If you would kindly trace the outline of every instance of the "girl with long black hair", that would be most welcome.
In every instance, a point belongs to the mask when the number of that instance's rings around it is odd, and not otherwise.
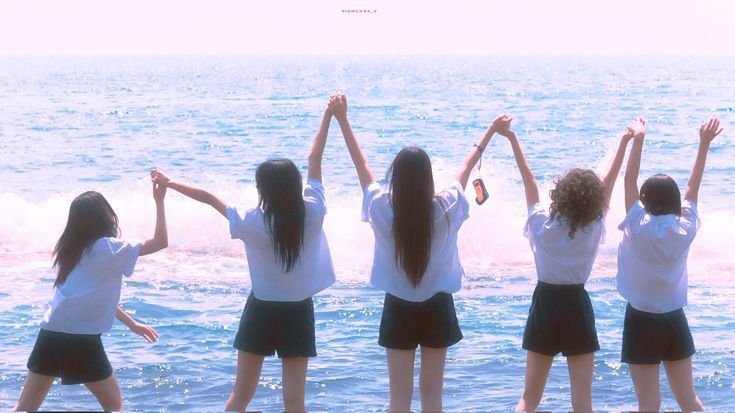
[[[156,206],[156,222],[154,237],[144,242],[119,240],[118,218],[107,200],[98,192],[88,191],[76,197],[70,206],[67,224],[54,249],[54,265],[57,269],[53,302],[40,325],[41,329],[27,364],[29,370],[24,387],[14,410],[19,411],[38,410],[55,379],[60,376],[62,384],[85,384],[94,395],[104,410],[122,410],[123,406],[120,389],[102,344],[101,334],[109,331],[115,318],[119,319],[135,332],[150,341],[157,339],[155,331],[145,326],[140,326],[118,306],[121,290],[122,276],[131,276],[138,257],[158,251],[167,246],[167,232],[164,207],[165,187],[153,183],[153,195]]]
[[[175,190],[197,201],[210,205],[228,220],[231,237],[244,242],[252,285],[252,289],[244,309],[234,346],[238,350],[236,382],[225,406],[226,411],[244,411],[255,393],[265,356],[277,353],[282,362],[284,411],[305,411],[305,387],[308,358],[316,356],[314,311],[312,296],[333,284],[335,277],[328,245],[322,227],[326,211],[324,189],[322,185],[321,162],[332,114],[326,109],[308,158],[307,185],[303,188],[301,174],[292,161],[287,159],[268,160],[260,164],[256,171],[256,184],[259,196],[258,205],[242,214],[215,195],[203,189],[172,180],[160,171],[153,176],[155,182]]]
[[[463,269],[458,257],[457,236],[459,228],[468,217],[469,205],[463,193],[470,173],[503,117],[496,119],[479,142],[471,148],[456,176],[455,182],[443,191],[435,193],[430,158],[421,148],[407,146],[397,154],[387,174],[389,187],[386,192],[376,183],[347,117],[347,101],[343,94],[330,101],[330,109],[339,122],[348,149],[356,168],[363,194],[362,220],[370,223],[375,235],[375,247],[371,278],[371,285],[386,292],[380,328],[379,344],[386,348],[390,387],[390,412],[409,412],[413,389],[413,375],[416,347],[421,346],[420,394],[422,411],[442,411],[442,393],[446,353],[448,347],[460,341],[462,337],[455,311],[452,294],[460,289]]]

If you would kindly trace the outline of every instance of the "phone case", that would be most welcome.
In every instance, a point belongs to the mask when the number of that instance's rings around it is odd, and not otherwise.
[[[483,181],[480,178],[473,180],[473,186],[476,192],[477,196],[475,200],[479,206],[481,205],[487,200],[489,196]]]

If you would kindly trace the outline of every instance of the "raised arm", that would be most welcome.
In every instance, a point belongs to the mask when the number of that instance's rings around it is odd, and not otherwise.
[[[145,339],[149,342],[153,342],[157,341],[159,336],[155,329],[144,324],[138,323],[128,314],[119,306],[117,307],[116,318],[119,320],[125,325],[132,331]]]
[[[604,206],[605,209],[609,209],[610,202],[613,190],[623,162],[628,143],[633,138],[633,134],[629,128],[622,136],[616,153],[608,172],[602,180],[603,184],[605,197]]]
[[[704,170],[707,154],[712,140],[722,132],[719,119],[715,118],[711,118],[710,120],[702,124],[700,128],[700,142],[698,151],[686,189],[684,199],[697,203],[698,201],[698,194]]]
[[[334,116],[338,121],[349,152],[355,166],[357,172],[361,187],[364,190],[370,183],[374,182],[374,178],[358,142],[351,128],[347,115],[347,103],[346,96],[342,94],[337,94],[335,99],[331,99],[329,105],[329,109]]]
[[[528,209],[533,205],[540,202],[539,192],[535,177],[526,159],[516,135],[510,128],[511,117],[507,121],[499,122],[496,132],[501,135],[506,137],[509,141],[511,145],[517,165],[523,181],[527,206]]]
[[[324,113],[319,129],[315,136],[308,159],[308,171],[307,175],[308,179],[314,179],[321,182],[322,178],[321,167],[322,157],[325,147],[332,114],[328,107]],[[330,101],[335,98],[333,96]]]
[[[140,250],[140,256],[151,254],[167,247],[168,243],[167,229],[164,204],[164,200],[166,192],[166,186],[163,185],[154,181],[153,184],[153,195],[156,206],[156,223],[153,238],[144,241]],[[157,170],[151,172],[152,179]]]
[[[479,143],[475,144],[471,149],[465,158],[462,165],[456,175],[456,179],[461,185],[463,189],[466,187],[472,169],[481,157],[491,138],[495,133],[497,128],[496,124],[497,122],[506,121],[509,123],[512,118],[506,115],[502,115],[496,119],[488,128]]]
[[[624,178],[625,196],[625,202],[626,212],[630,210],[639,199],[639,190],[637,182],[639,174],[644,140],[646,131],[646,123],[645,119],[639,117],[632,122],[628,127],[628,133],[633,134],[633,143],[631,151],[629,155]]]
[[[201,188],[171,180],[160,170],[154,170],[152,173],[152,178],[155,183],[175,190],[180,193],[197,201],[210,205],[222,215],[226,218],[226,212],[227,206],[225,202],[215,195]]]

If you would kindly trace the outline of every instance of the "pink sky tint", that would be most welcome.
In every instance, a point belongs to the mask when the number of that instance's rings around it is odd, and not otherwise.
[[[240,0],[183,1],[163,0],[132,0],[115,2],[94,0],[3,0],[0,4],[0,54],[209,54],[222,55],[255,54],[582,54],[586,55],[671,54],[735,55],[735,2],[728,0],[683,1],[679,0],[517,0],[509,1],[487,0],[418,1],[414,0]],[[368,10],[372,13],[347,13],[342,10]]]

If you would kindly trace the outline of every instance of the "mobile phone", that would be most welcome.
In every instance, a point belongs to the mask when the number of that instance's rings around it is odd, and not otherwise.
[[[478,178],[478,179],[473,180],[473,186],[476,192],[477,196],[475,200],[478,205],[482,205],[489,197],[488,193],[482,179]]]

